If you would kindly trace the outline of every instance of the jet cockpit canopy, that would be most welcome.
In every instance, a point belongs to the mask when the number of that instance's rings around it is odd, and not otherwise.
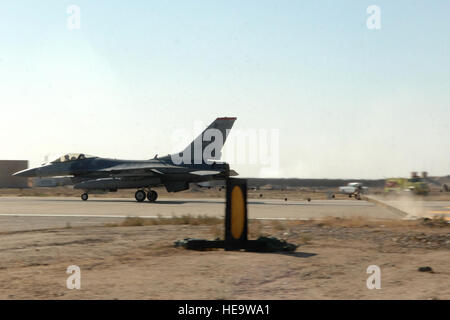
[[[58,163],[72,161],[81,160],[91,158],[95,158],[95,156],[79,153],[71,153],[62,156],[51,162],[52,163]]]

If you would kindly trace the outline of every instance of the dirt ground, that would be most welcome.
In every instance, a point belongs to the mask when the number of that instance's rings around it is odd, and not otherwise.
[[[142,225],[139,220],[116,225],[0,233],[0,299],[450,299],[450,243],[449,224],[439,222],[401,221],[370,222],[358,219],[349,220],[335,219],[305,222],[250,222],[250,236],[271,235],[301,246],[292,254],[274,253],[228,252],[221,250],[198,252],[174,247],[173,242],[187,237],[213,239],[222,235],[223,228],[219,221],[188,220],[182,224],[178,221]],[[66,289],[66,270],[71,264],[81,267],[81,290]],[[381,270],[381,289],[369,290],[366,285],[367,267],[377,265]],[[432,272],[419,272],[418,267],[432,267]]]

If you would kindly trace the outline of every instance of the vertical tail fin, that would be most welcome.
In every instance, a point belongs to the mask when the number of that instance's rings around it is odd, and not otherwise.
[[[222,117],[215,120],[193,141],[182,151],[179,153],[171,155],[172,161],[178,164],[200,164],[210,162],[207,160],[220,160],[221,156],[221,151],[229,133],[234,123],[237,118],[233,117]]]

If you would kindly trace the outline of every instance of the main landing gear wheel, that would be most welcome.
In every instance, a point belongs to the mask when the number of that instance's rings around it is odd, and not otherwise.
[[[138,190],[135,194],[135,197],[138,202],[142,202],[144,201],[146,197],[146,193],[142,190]]]
[[[157,192],[152,190],[147,193],[147,199],[151,202],[155,202],[157,200],[158,196]]]
[[[88,199],[88,194],[87,193],[83,193],[81,196],[81,198],[83,201],[87,201]]]

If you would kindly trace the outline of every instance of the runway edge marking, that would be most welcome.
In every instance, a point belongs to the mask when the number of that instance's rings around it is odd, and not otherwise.
[[[133,218],[154,219],[161,218],[166,219],[170,219],[175,217],[173,216],[140,216],[126,215],[128,216],[120,215],[73,215],[51,214],[0,214],[0,217],[56,217],[60,217],[65,218],[63,217],[82,218]],[[312,220],[309,218],[276,218],[270,217],[264,218],[249,218],[249,220],[270,220],[293,221],[305,221]],[[213,217],[215,216],[210,216]]]

